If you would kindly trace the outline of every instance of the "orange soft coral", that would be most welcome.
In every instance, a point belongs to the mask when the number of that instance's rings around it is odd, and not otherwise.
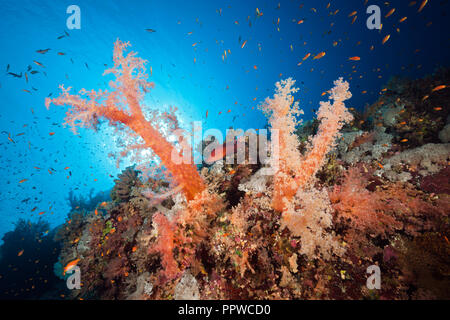
[[[165,277],[164,281],[169,281],[177,277],[177,276],[180,271],[177,263],[173,255],[173,250],[175,247],[175,234],[176,222],[171,222],[164,214],[157,212],[153,217],[153,221],[156,223],[158,231],[158,236],[157,243],[150,249],[150,253],[159,252],[161,256],[161,262],[163,269],[162,273]]]
[[[333,204],[333,208],[338,212],[338,216],[345,221],[349,221],[354,233],[364,233],[368,232],[374,236],[380,236],[385,237],[401,227],[403,225],[392,216],[385,213],[389,206],[384,200],[380,192],[371,192],[364,187],[368,183],[361,173],[358,168],[353,167],[348,170],[341,185],[335,186],[330,194],[330,199]]]
[[[110,82],[111,91],[87,91],[82,89],[79,96],[70,94],[70,87],[66,89],[61,85],[62,94],[58,97],[53,99],[47,98],[45,102],[47,109],[51,103],[58,105],[72,105],[66,114],[65,123],[71,126],[76,134],[76,127],[81,126],[89,128],[96,128],[99,123],[99,119],[105,119],[112,125],[122,129],[127,128],[133,134],[140,136],[145,142],[143,146],[151,149],[160,159],[177,184],[181,186],[187,199],[192,200],[197,193],[201,192],[206,188],[194,164],[178,163],[172,160],[172,155],[184,157],[172,144],[168,142],[151,121],[146,120],[141,107],[141,103],[144,95],[154,84],[147,81],[147,76],[145,66],[146,60],[136,57],[136,53],[131,52],[124,56],[124,51],[130,44],[117,40],[114,47],[114,66],[110,69],[106,70],[104,74],[114,74],[116,78],[115,82]]]
[[[326,155],[334,146],[340,130],[345,123],[352,120],[352,116],[348,111],[343,102],[351,97],[348,83],[340,78],[334,82],[335,87],[330,90],[330,98],[335,102],[321,102],[317,115],[321,123],[317,133],[310,141],[306,154],[302,156],[298,150],[299,142],[294,130],[297,124],[296,115],[303,113],[298,108],[298,102],[294,102],[292,94],[296,92],[298,88],[293,88],[295,81],[290,78],[276,83],[276,93],[273,99],[267,99],[261,108],[269,115],[269,122],[273,130],[277,130],[279,139],[279,163],[276,169],[274,183],[275,187],[272,205],[277,210],[282,212],[285,207],[284,199],[291,200],[299,188],[304,188],[324,163]]]

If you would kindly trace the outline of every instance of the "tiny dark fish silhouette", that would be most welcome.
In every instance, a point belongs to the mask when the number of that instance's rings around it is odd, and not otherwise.
[[[88,70],[89,68],[89,67],[87,63],[85,61],[85,64],[87,68]]]
[[[59,39],[57,40],[64,38],[65,36],[66,35],[62,35],[56,38]]]
[[[153,29],[145,29],[146,31],[152,33],[157,31]]]
[[[8,74],[18,78],[21,78],[22,76],[22,72],[19,74],[14,73],[12,72],[8,72]]]
[[[6,70],[6,72],[9,72],[10,66],[8,63]]]
[[[67,31],[64,31],[65,34],[68,38],[70,36]]]
[[[52,49],[48,48],[46,49],[41,49],[36,51],[37,53],[44,54],[48,52],[48,51]]]
[[[40,72],[39,71],[33,70],[29,72],[32,74],[36,74]]]

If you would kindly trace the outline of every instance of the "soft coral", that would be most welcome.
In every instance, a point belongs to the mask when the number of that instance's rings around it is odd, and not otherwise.
[[[293,87],[295,81],[290,78],[276,83],[276,93],[273,99],[267,98],[262,106],[263,111],[268,114],[271,127],[278,132],[279,142],[279,164],[274,163],[275,172],[273,204],[274,209],[282,212],[285,207],[284,199],[291,200],[299,188],[305,188],[325,162],[326,155],[335,146],[335,141],[339,136],[339,132],[345,123],[351,121],[352,117],[345,106],[344,101],[350,98],[349,84],[341,78],[335,81],[334,86],[330,91],[330,99],[334,100],[333,105],[329,102],[321,102],[317,117],[321,122],[316,135],[310,141],[306,154],[302,156],[298,150],[299,142],[294,130],[297,124],[296,116],[302,113],[292,95],[299,89]],[[273,157],[273,162],[278,160]]]
[[[66,114],[65,123],[71,126],[75,134],[77,125],[89,128],[97,128],[100,119],[106,119],[112,125],[122,129],[128,128],[130,135],[139,135],[144,141],[141,147],[152,149],[175,180],[182,188],[187,199],[192,200],[198,192],[202,192],[205,188],[203,181],[193,164],[178,163],[172,159],[174,155],[183,159],[182,152],[177,150],[158,130],[154,123],[146,119],[140,105],[145,93],[155,85],[148,81],[145,66],[146,60],[136,57],[136,53],[131,52],[124,56],[124,51],[130,44],[117,40],[114,47],[114,66],[103,73],[106,74],[113,73],[116,77],[116,82],[110,82],[111,91],[88,91],[81,89],[80,96],[70,94],[70,87],[66,89],[61,85],[62,94],[58,97],[53,99],[47,98],[45,102],[47,109],[51,103],[58,105],[72,105]],[[84,95],[87,99],[80,97]]]

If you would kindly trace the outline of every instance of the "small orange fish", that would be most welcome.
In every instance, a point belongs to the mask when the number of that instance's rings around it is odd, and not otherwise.
[[[19,251],[17,256],[19,256],[19,257],[23,255],[24,251],[25,250],[21,250],[20,253]]]
[[[355,11],[351,12],[348,16],[349,17],[351,17],[357,14],[357,11]]]
[[[383,38],[382,43],[383,44],[384,44],[390,39],[390,35],[391,34],[387,35]]]
[[[440,85],[432,89],[432,92],[438,91],[446,88],[446,85]]]
[[[33,60],[34,63],[39,66],[44,67],[45,67],[43,64],[37,61]]]
[[[434,110],[437,111],[441,111],[442,109],[442,107],[435,107]]]
[[[418,10],[418,12],[421,12],[423,8],[424,8],[428,1],[429,0],[423,0],[423,1],[420,6]]]
[[[45,214],[45,211],[41,211],[43,212],[38,213],[38,215],[41,215]]]
[[[56,133],[54,132],[50,132],[49,135],[52,136]]]
[[[19,181],[19,185],[20,184],[28,180],[29,179],[23,179]]]
[[[247,40],[246,40],[242,43],[241,48],[244,48],[245,44],[246,46]]]
[[[206,118],[207,120],[208,116],[209,111],[207,109],[206,114]]]
[[[65,266],[63,274],[64,275],[67,273],[65,272],[71,271],[77,264],[80,260],[81,259],[78,259],[74,260],[70,262]]]
[[[397,9],[393,8],[385,15],[385,18],[387,18],[392,15],[395,11]]]
[[[404,21],[408,18],[406,16],[402,18],[399,20],[399,23],[405,22]]]
[[[137,248],[135,245],[132,249],[132,252],[134,252],[138,249]]]
[[[61,52],[56,53],[61,56],[65,55],[65,53]]]
[[[403,139],[399,142],[404,143],[408,141],[408,139]]]
[[[313,60],[318,59],[319,59],[325,56],[327,54],[324,52],[320,52],[320,53],[316,55],[313,59]]]
[[[350,57],[349,60],[354,61],[360,61],[360,57],[358,56],[353,56],[355,57]]]
[[[384,167],[381,163],[377,162],[377,164],[382,170]]]
[[[304,21],[305,20],[300,20],[296,23],[298,24],[302,24]]]
[[[305,60],[309,58],[311,54],[309,53],[307,53],[303,58],[302,60]]]

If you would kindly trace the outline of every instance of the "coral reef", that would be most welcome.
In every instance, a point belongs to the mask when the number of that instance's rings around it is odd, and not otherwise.
[[[202,166],[199,173],[193,165],[172,165],[167,152],[178,149],[164,140],[164,151],[153,145],[165,138],[141,116],[138,100],[143,96],[138,87],[150,88],[141,70],[134,75],[134,68],[143,68],[143,62],[132,54],[123,57],[124,44],[118,41],[115,48],[113,71],[119,79],[113,86],[117,91],[110,93],[89,93],[90,103],[71,95],[64,88],[62,97],[51,100],[56,104],[72,104],[67,123],[74,125],[96,126],[100,118],[107,119],[113,124],[120,122],[142,137],[145,146],[153,149],[167,171],[164,177],[155,175],[149,178],[130,167],[118,176],[110,201],[98,203],[95,208],[71,211],[67,221],[59,230],[57,236],[64,244],[58,261],[61,267],[78,258],[83,277],[82,289],[71,292],[70,298],[95,299],[394,299],[449,298],[448,286],[450,279],[448,268],[450,195],[448,183],[450,151],[447,143],[441,143],[439,136],[445,125],[444,119],[430,104],[446,99],[448,91],[430,94],[430,88],[446,79],[449,74],[443,71],[423,80],[392,79],[378,101],[363,113],[345,108],[344,101],[351,97],[348,83],[339,78],[330,92],[331,101],[321,103],[315,119],[299,130],[299,103],[294,101],[294,79],[277,82],[274,98],[267,98],[261,107],[266,113],[272,132],[272,148],[279,146],[279,158],[271,157],[270,166],[259,163],[224,164],[219,162]],[[382,288],[374,291],[366,287],[367,267],[378,264],[382,273]],[[407,132],[403,126],[405,114],[417,120]],[[430,131],[418,126],[422,121],[431,124]],[[119,109],[120,101],[126,101],[130,110]],[[274,175],[265,174],[270,167]],[[271,148],[271,156],[278,152]],[[424,100],[422,94],[430,95]]]

